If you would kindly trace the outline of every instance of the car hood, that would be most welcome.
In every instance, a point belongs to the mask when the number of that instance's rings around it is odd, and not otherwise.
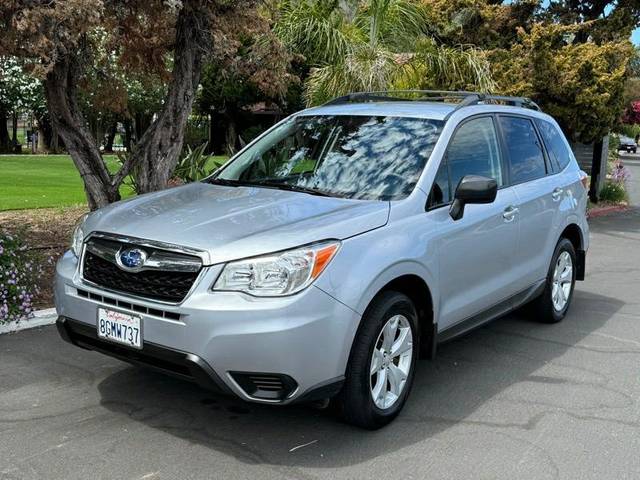
[[[368,201],[316,196],[302,193],[255,187],[232,187],[198,183],[139,196],[108,206],[93,213],[86,219],[84,233],[101,232],[163,242],[201,250],[206,264],[214,264],[286,249],[326,239],[343,239],[386,225],[391,203],[382,201]]]

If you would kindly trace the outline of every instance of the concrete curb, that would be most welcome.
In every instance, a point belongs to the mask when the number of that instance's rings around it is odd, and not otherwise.
[[[34,316],[26,320],[22,320],[17,322],[15,321],[0,325],[0,334],[11,333],[29,329],[54,324],[57,318],[57,314],[55,308],[51,308],[47,309],[41,310],[34,312]]]
[[[593,208],[587,212],[587,217],[588,219],[600,217],[616,212],[620,212],[625,211],[629,209],[629,205],[614,205],[610,206],[598,208],[598,207]]]

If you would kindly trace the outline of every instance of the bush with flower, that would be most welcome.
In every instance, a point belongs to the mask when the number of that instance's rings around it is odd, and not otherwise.
[[[614,160],[609,162],[608,169],[608,174],[599,195],[600,200],[602,201],[614,203],[622,203],[628,201],[628,196],[626,188],[627,183],[631,177],[631,174],[629,170],[618,158],[614,158]]]
[[[610,177],[613,182],[625,185],[625,187],[627,183],[631,177],[631,173],[629,169],[619,160],[617,162],[614,162],[613,167],[611,171]]]
[[[34,298],[39,292],[37,281],[43,270],[38,256],[29,251],[26,245],[18,236],[0,232],[0,324],[30,318],[33,314],[33,304]]]

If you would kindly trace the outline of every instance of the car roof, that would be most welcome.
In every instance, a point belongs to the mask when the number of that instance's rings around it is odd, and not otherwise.
[[[437,102],[401,101],[382,101],[378,102],[372,102],[350,103],[331,105],[325,105],[304,110],[298,115],[360,115],[383,116],[390,116],[423,118],[439,120],[444,120],[447,115],[455,110],[456,104]]]
[[[526,108],[495,104],[478,104],[456,109],[460,105],[456,103],[421,101],[375,101],[373,102],[360,102],[333,104],[329,104],[304,110],[295,115],[301,116],[324,115],[355,115],[388,116],[423,118],[444,121],[454,112],[466,112],[470,115],[486,112],[494,112],[515,113],[529,116],[548,117],[541,112]]]

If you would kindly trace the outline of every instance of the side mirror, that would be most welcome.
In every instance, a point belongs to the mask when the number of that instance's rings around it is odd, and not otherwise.
[[[495,200],[497,193],[497,183],[495,179],[474,175],[467,175],[461,179],[456,189],[453,201],[450,208],[449,213],[451,217],[454,221],[461,219],[464,214],[464,209],[466,204],[486,204],[491,203]]]

